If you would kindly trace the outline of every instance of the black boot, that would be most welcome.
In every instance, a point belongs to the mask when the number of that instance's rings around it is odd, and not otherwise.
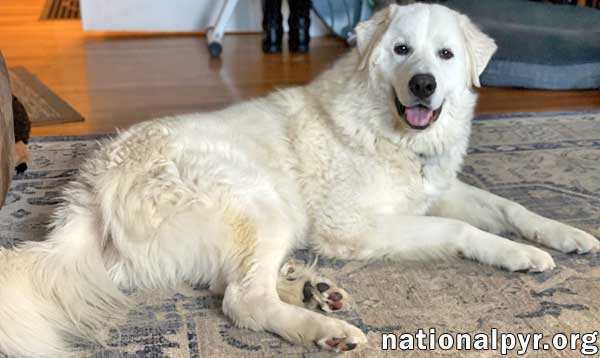
[[[281,52],[282,48],[283,26],[283,17],[281,11],[281,0],[263,0],[263,21],[262,23],[264,36],[262,44],[263,52],[268,53],[274,53]]]
[[[294,52],[305,53],[309,51],[309,45],[310,37],[309,33],[310,23],[310,18],[311,0],[289,0],[290,14],[288,19],[289,29],[289,51]]]

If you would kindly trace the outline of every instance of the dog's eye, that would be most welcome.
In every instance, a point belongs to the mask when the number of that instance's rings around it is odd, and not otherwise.
[[[396,53],[398,55],[406,55],[410,52],[410,48],[405,44],[396,44],[394,47],[394,53]]]
[[[453,52],[449,49],[445,48],[442,48],[438,53],[441,59],[448,60],[454,57],[454,56]]]

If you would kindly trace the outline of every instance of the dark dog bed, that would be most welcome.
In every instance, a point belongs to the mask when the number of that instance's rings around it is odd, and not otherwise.
[[[500,1],[482,0],[448,0],[441,3],[466,14],[497,42],[499,48],[481,78],[482,84],[490,86],[506,86],[547,89],[583,89],[600,88],[600,10],[570,6],[559,6],[546,3],[539,3],[521,0],[504,0]]]
[[[517,87],[547,89],[585,89],[600,88],[600,10],[573,6],[561,6],[524,0],[440,0],[427,2],[437,2],[466,14],[486,32],[497,41],[499,49],[481,77],[481,83],[488,86]],[[373,11],[360,0],[335,1],[327,0],[312,0],[315,11],[334,33],[344,38],[352,37],[350,31],[358,21],[368,18]],[[392,0],[379,0],[374,2],[383,7]],[[403,4],[412,1],[395,1]]]

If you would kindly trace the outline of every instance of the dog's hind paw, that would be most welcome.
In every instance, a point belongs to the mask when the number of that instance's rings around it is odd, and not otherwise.
[[[336,352],[345,352],[359,349],[365,346],[367,342],[367,337],[360,329],[346,322],[338,320],[329,320],[323,322],[323,325],[317,329],[316,339],[313,341],[317,346],[323,349]]]
[[[350,305],[350,297],[348,293],[339,287],[332,281],[318,274],[313,268],[297,262],[287,262],[281,269],[277,287],[280,298],[285,302],[296,305],[313,309],[317,308],[323,311],[328,312],[338,311],[348,309]]]
[[[321,348],[326,350],[330,350],[336,352],[345,352],[353,350],[361,344],[363,343],[361,338],[361,342],[355,342],[351,340],[353,339],[343,338],[332,337],[330,338],[324,338],[314,343]]]
[[[326,279],[322,278],[317,278],[317,280],[306,280],[304,284],[302,292],[303,296],[303,302],[310,308],[314,308],[315,306],[326,312],[338,311],[344,308],[349,308],[345,304],[348,297],[348,293],[333,284],[328,280],[325,282]],[[318,281],[315,285],[314,281]]]

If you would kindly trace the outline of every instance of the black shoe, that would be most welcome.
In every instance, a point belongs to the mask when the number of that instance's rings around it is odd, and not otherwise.
[[[264,33],[262,44],[263,52],[268,53],[277,53],[282,51],[283,24],[282,26],[283,18],[281,11],[281,0],[263,0],[263,20],[262,24],[263,28],[263,35]]]
[[[310,23],[310,18],[311,0],[289,0],[290,14],[288,19],[289,31],[289,35],[288,44],[290,52],[294,52],[305,53],[309,51],[309,47],[310,37],[309,33]]]

